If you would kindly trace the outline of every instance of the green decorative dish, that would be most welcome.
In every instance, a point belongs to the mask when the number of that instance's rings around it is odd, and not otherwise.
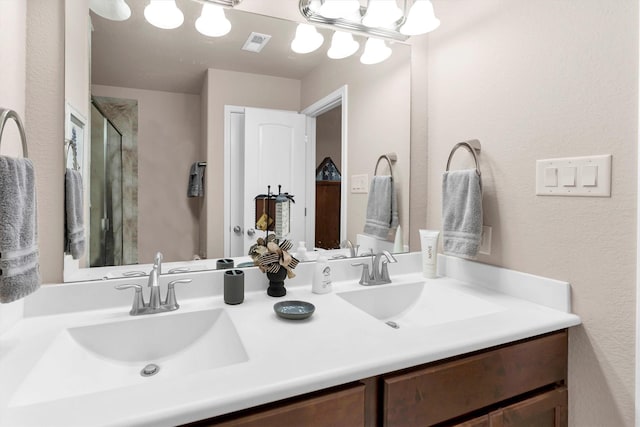
[[[274,304],[274,310],[279,317],[291,320],[300,320],[308,318],[315,312],[315,306],[309,302],[293,300],[289,301],[282,301]]]

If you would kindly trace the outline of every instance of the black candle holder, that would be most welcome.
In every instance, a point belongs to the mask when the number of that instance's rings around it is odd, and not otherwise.
[[[286,295],[286,290],[284,282],[287,276],[287,270],[284,268],[280,268],[277,272],[273,273],[267,272],[266,274],[269,281],[269,286],[267,290],[267,295],[274,297],[281,297]]]

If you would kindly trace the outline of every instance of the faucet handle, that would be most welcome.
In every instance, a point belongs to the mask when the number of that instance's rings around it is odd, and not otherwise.
[[[389,276],[388,267],[389,262],[387,260],[383,260],[382,262],[381,271],[381,281],[384,283],[391,283],[390,274]]]
[[[169,311],[178,309],[179,305],[176,300],[175,293],[175,284],[184,283],[188,283],[192,282],[192,279],[179,279],[168,282],[168,286],[166,299],[164,305]]]
[[[114,288],[118,290],[135,289],[134,299],[132,305],[130,312],[131,315],[135,315],[138,314],[139,310],[145,307],[144,298],[142,294],[142,286],[137,284],[123,284],[121,285],[116,285]]]
[[[191,270],[187,267],[177,267],[175,268],[171,269],[168,271],[168,275],[169,274],[186,273],[190,271]]]
[[[353,263],[352,266],[361,266],[363,267],[361,277],[359,281],[359,284],[364,285],[366,286],[371,284],[371,277],[369,271],[369,265],[366,263]]]

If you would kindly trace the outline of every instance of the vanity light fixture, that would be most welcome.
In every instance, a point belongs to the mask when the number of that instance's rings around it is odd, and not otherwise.
[[[362,19],[362,24],[368,27],[394,28],[394,24],[398,21],[403,18],[403,10],[398,7],[396,0],[369,0],[368,7],[365,14]]]
[[[429,0],[373,0],[361,1],[362,5],[350,16],[338,16],[338,12],[334,12],[337,6],[332,3],[351,3],[351,0],[299,0],[299,9],[301,13],[310,23],[323,25],[379,38],[405,41],[411,36],[425,33],[433,30],[438,27],[439,23],[433,12],[433,6]]]
[[[409,36],[425,34],[438,28],[440,24],[440,20],[435,15],[433,6],[430,0],[415,0],[412,6],[405,22],[400,29],[401,33]]]
[[[370,65],[379,63],[389,58],[392,52],[392,49],[386,45],[385,41],[381,39],[369,38],[366,43],[364,52],[360,59],[361,64]]]
[[[301,23],[297,25],[295,38],[291,43],[291,48],[295,53],[304,54],[312,52],[319,48],[323,44],[324,38],[313,25]]]
[[[327,53],[328,57],[332,59],[342,59],[350,56],[354,54],[359,48],[359,42],[355,41],[352,34],[347,32],[340,31],[336,31],[332,37],[331,45]]]
[[[317,11],[324,17],[332,19],[341,18],[350,18],[354,16],[359,16],[360,8],[360,2],[357,0],[325,0]]]
[[[184,21],[184,15],[180,9],[176,5],[175,0],[150,0],[149,4],[145,7],[144,12],[145,19],[151,24],[162,29],[174,29],[180,27]]]
[[[226,35],[231,29],[231,22],[226,18],[223,7],[213,3],[204,3],[200,17],[196,20],[195,25],[196,29],[203,35],[211,37],[220,37]]]
[[[95,13],[103,18],[115,21],[123,21],[128,19],[131,15],[131,10],[127,3],[123,0],[89,0],[89,8]]]

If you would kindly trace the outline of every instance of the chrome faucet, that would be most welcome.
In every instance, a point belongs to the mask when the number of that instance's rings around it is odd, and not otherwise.
[[[384,250],[374,255],[371,255],[371,273],[369,273],[369,266],[366,262],[351,264],[354,266],[362,266],[363,268],[361,277],[359,284],[366,286],[385,284],[391,283],[387,265],[390,263],[396,263],[397,261],[389,251]]]
[[[341,241],[340,247],[343,248],[348,248],[350,252],[350,258],[354,258],[358,256],[358,253],[359,245],[354,246],[352,242],[348,239],[342,242]]]
[[[130,314],[134,316],[139,315],[151,314],[176,310],[180,307],[176,300],[175,291],[175,284],[182,283],[189,283],[193,279],[182,279],[169,281],[166,297],[163,303],[160,296],[160,279],[162,259],[162,255],[159,251],[155,257],[153,266],[148,278],[148,286],[150,289],[150,298],[148,303],[145,302],[142,290],[142,286],[138,284],[126,284],[114,286],[116,289],[121,290],[133,288],[135,291],[134,298]]]

